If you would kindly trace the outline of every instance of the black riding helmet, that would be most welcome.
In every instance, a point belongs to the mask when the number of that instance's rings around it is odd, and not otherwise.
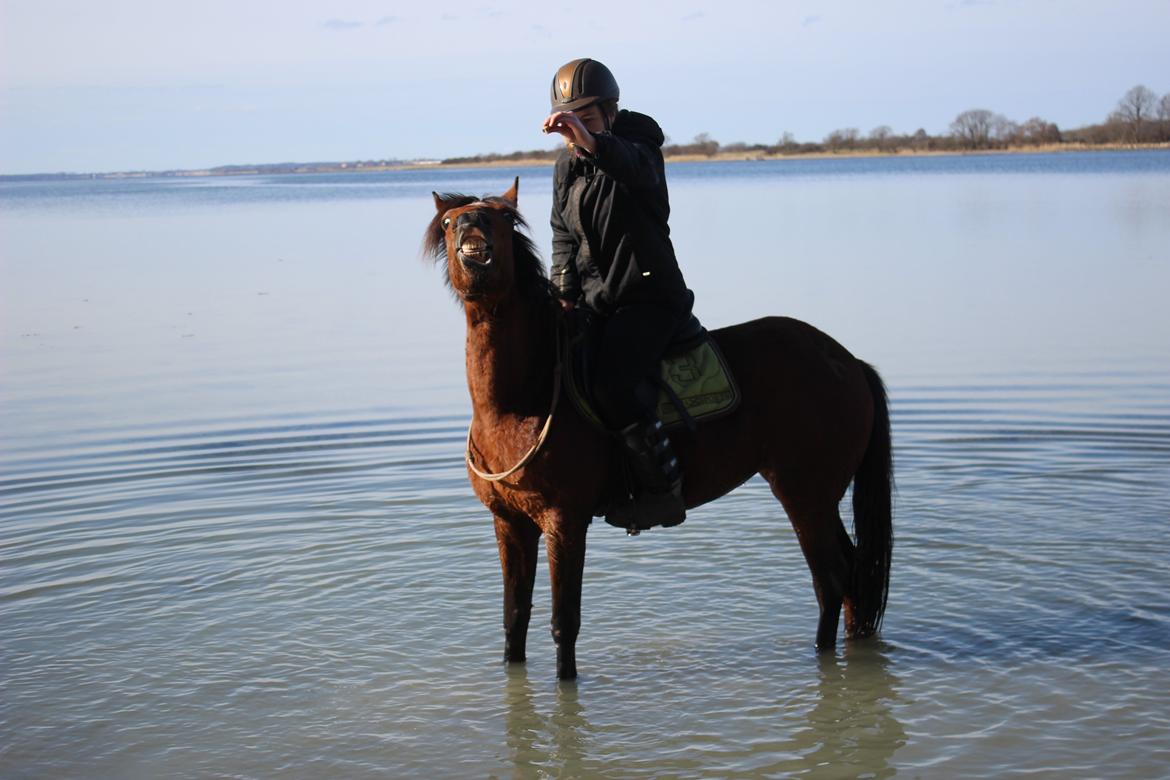
[[[592,59],[584,58],[571,61],[560,67],[554,76],[551,87],[551,106],[553,111],[576,111],[603,100],[618,100],[620,92],[618,85],[611,71],[602,63]]]

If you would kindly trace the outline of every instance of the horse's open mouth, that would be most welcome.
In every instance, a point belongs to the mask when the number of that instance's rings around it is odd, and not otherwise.
[[[491,247],[484,238],[476,236],[468,236],[463,239],[459,247],[459,256],[465,265],[469,264],[482,266],[490,263],[492,259],[491,252]]]

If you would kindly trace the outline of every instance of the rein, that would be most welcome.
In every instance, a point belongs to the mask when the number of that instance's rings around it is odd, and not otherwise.
[[[562,342],[559,332],[556,337],[557,346],[552,401],[548,415],[536,442],[528,451],[519,462],[506,471],[495,473],[491,473],[480,470],[473,461],[472,449],[473,451],[472,432],[474,424],[474,414],[468,428],[465,458],[467,465],[475,475],[487,481],[498,482],[512,475],[531,462],[545,442],[551,428],[561,389],[562,363]],[[558,318],[558,331],[560,321]]]

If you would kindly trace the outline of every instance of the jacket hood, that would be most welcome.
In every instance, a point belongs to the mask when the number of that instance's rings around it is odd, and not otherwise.
[[[665,137],[659,125],[654,119],[647,115],[627,110],[620,110],[612,127],[612,132],[617,135],[634,140],[649,142],[658,147],[663,145]]]

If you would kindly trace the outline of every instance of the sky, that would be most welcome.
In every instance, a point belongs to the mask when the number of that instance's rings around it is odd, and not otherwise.
[[[961,111],[983,107],[1020,122],[1037,115],[1066,129],[1103,121],[1128,89],[1141,83],[1160,95],[1170,92],[1170,0],[713,0],[549,2],[393,2],[382,0],[199,0],[0,0],[0,174],[156,170],[253,163],[432,158],[552,147],[557,141],[540,135],[552,75],[562,63],[581,56],[605,61],[621,84],[622,106],[654,115],[671,141],[683,143],[704,132],[720,142],[775,143],[787,132],[802,141],[819,141],[835,129],[889,126],[897,132],[945,133]]]

